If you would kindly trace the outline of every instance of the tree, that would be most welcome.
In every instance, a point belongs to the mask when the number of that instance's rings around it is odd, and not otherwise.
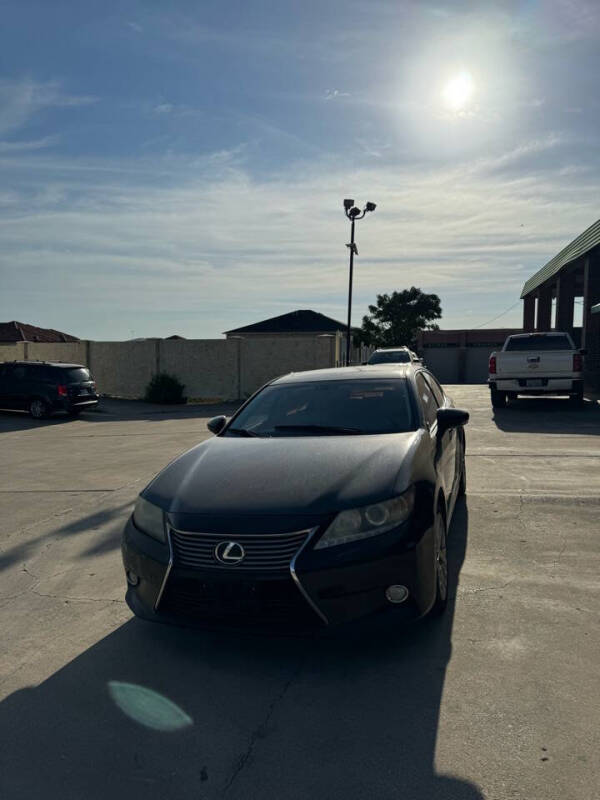
[[[413,286],[409,289],[389,294],[377,295],[376,305],[369,305],[370,314],[363,317],[362,326],[356,337],[357,342],[380,347],[388,347],[405,345],[410,347],[415,345],[417,333],[421,330],[438,330],[439,326],[432,321],[441,318],[442,312],[439,295],[428,294]]]

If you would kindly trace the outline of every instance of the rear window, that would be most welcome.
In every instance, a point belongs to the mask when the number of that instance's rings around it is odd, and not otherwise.
[[[553,335],[537,336],[533,335],[531,336],[509,338],[506,347],[506,351],[542,351],[565,350],[572,350],[573,346],[566,335]]]
[[[406,363],[410,362],[410,353],[404,350],[397,350],[399,351],[376,352],[372,354],[367,363],[370,365],[386,363]]]
[[[57,368],[55,373],[56,377],[61,379],[66,383],[73,383],[89,381],[91,380],[91,378],[89,370],[85,368]]]

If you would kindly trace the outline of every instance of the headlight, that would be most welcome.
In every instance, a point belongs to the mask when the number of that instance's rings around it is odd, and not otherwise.
[[[401,495],[390,500],[355,509],[346,510],[339,513],[314,548],[321,549],[351,542],[385,533],[391,530],[409,518],[414,506],[414,486]]]
[[[162,509],[146,500],[142,497],[138,495],[133,514],[133,519],[137,528],[148,535],[162,542],[166,542],[166,538],[164,520],[164,513]]]

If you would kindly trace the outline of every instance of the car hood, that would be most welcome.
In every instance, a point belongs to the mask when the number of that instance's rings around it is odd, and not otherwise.
[[[251,438],[214,437],[186,452],[166,467],[143,492],[144,497],[172,514],[241,515],[301,514],[320,515],[385,499],[400,493],[412,482],[412,465],[423,431],[385,435]]]

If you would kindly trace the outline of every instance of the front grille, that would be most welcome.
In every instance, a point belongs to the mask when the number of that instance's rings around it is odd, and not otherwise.
[[[269,535],[261,534],[238,534],[230,536],[221,534],[185,532],[170,529],[170,533],[173,553],[173,566],[194,569],[216,569],[229,572],[251,571],[275,575],[289,573],[290,563],[305,542],[309,534],[309,530],[290,533]],[[230,566],[220,563],[215,556],[215,549],[220,543],[237,542],[244,548],[245,556],[238,564]]]
[[[290,578],[253,583],[242,581],[232,583],[220,581],[215,583],[176,577],[168,581],[160,607],[160,611],[169,615],[200,621],[211,622],[228,627],[248,627],[305,628],[312,629],[323,626],[321,620],[306,602]]]

